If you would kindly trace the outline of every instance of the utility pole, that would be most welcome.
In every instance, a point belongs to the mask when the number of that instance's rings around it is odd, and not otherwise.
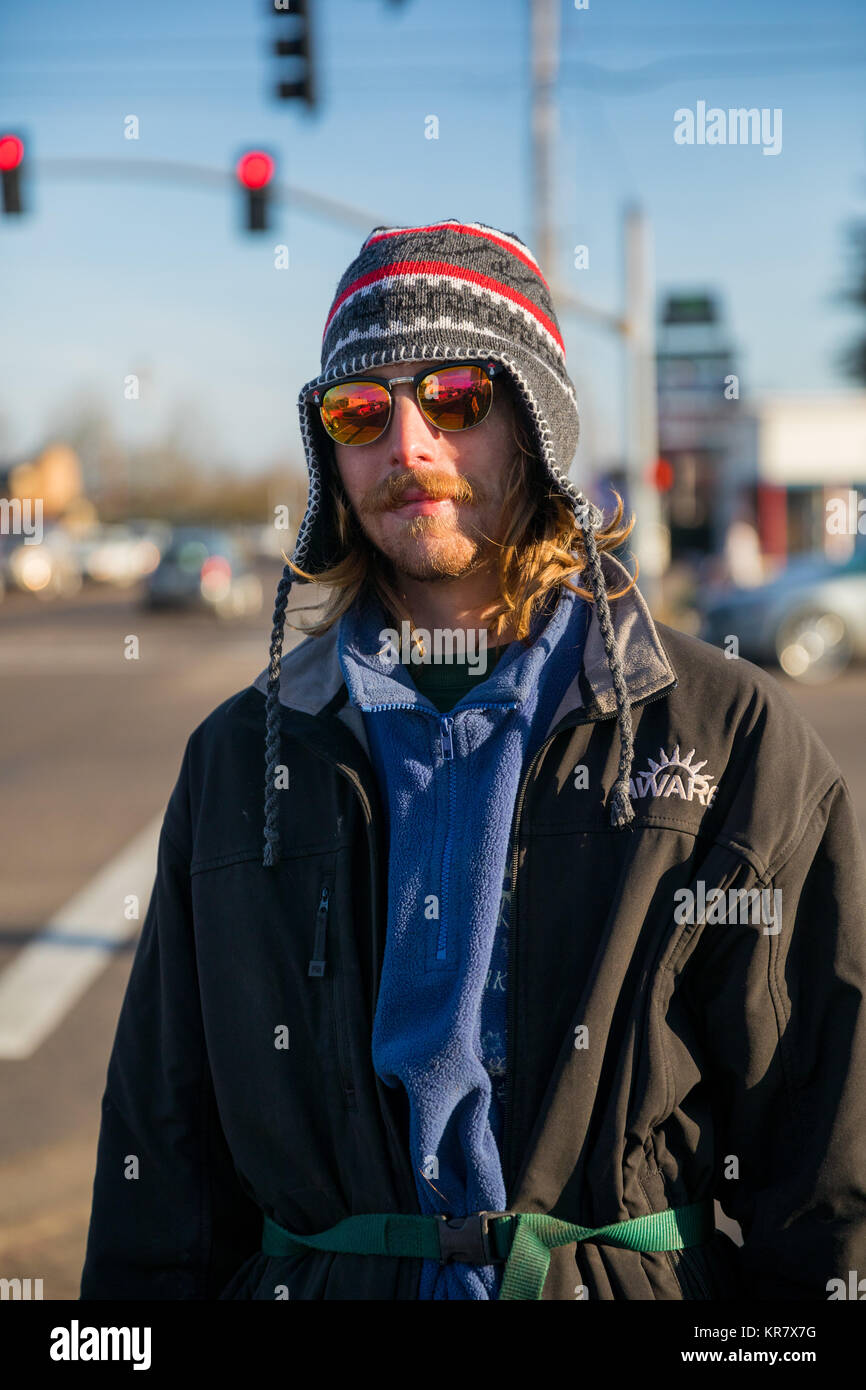
[[[559,13],[558,0],[531,0],[530,24],[531,30],[531,125],[532,192],[535,224],[534,234],[537,258],[546,275],[556,279],[552,208],[552,165],[555,157],[557,117],[555,90],[558,68],[559,34]]]
[[[531,187],[536,255],[549,284],[557,312],[569,311],[618,335],[625,347],[625,448],[629,506],[636,516],[635,527],[627,544],[639,563],[638,585],[651,608],[658,602],[660,577],[668,563],[662,543],[659,496],[651,480],[657,452],[657,415],[655,345],[655,313],[649,223],[637,206],[625,209],[624,311],[612,312],[587,303],[569,287],[558,284],[553,203],[557,126],[556,85],[559,65],[560,13],[559,0],[531,0],[530,17],[531,70]]]
[[[638,585],[651,610],[659,601],[661,576],[667,564],[663,537],[659,494],[652,480],[658,441],[655,311],[653,280],[651,231],[647,217],[639,206],[631,203],[624,211],[624,273],[625,291],[624,340],[626,364],[626,464],[630,507],[636,517],[636,524],[628,543],[639,562]]]

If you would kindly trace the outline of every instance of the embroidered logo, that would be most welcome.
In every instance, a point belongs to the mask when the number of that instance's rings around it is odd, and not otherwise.
[[[714,779],[713,774],[706,774],[701,771],[706,765],[707,759],[693,764],[695,748],[684,757],[680,756],[679,745],[676,745],[670,758],[662,747],[659,751],[659,762],[648,757],[649,771],[636,774],[629,782],[629,796],[634,799],[676,796],[690,802],[696,798],[702,806],[711,806],[719,786],[709,786]]]

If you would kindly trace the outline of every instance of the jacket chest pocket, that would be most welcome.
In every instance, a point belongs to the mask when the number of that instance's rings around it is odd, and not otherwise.
[[[357,1111],[357,1095],[353,1072],[343,975],[340,965],[339,952],[335,950],[334,916],[335,878],[333,871],[327,871],[321,875],[318,886],[315,914],[312,926],[312,955],[308,964],[308,979],[322,982],[311,987],[321,989],[325,992],[320,1004],[329,1012],[340,1085],[347,1109]]]

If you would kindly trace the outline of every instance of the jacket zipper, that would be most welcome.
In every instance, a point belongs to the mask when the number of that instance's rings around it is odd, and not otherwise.
[[[341,1085],[348,1109],[357,1110],[357,1101],[345,1030],[345,1007],[340,972],[332,969],[330,975],[331,1014],[333,1023]],[[323,977],[326,972],[326,937],[332,893],[332,885],[329,879],[322,884],[316,912],[313,957],[308,964],[308,977]]]
[[[444,849],[441,879],[442,883],[440,920],[436,954],[437,961],[445,961],[447,957],[447,923],[448,885],[450,874],[452,831],[455,813],[456,792],[452,733],[453,719],[446,714],[440,720],[442,752],[443,761],[447,762],[449,783],[448,788],[449,803],[448,822]]]
[[[515,810],[511,841],[511,890],[508,935],[508,962],[506,1056],[506,1094],[502,1160],[503,1175],[506,1186],[507,1201],[511,1200],[511,1187],[510,1183],[513,1118],[514,1076],[517,1019],[515,966],[518,913],[517,908],[517,875],[520,821],[526,792],[534,768],[560,733],[572,728],[617,718],[618,710],[587,719],[565,717],[569,720],[559,724],[536,752],[520,785]],[[640,708],[666,696],[678,683],[675,679],[660,691],[644,700],[634,702],[630,708]]]
[[[357,1111],[357,1099],[349,1061],[345,1029],[345,1006],[342,987],[342,978],[339,973],[331,971],[332,1015],[334,1022],[341,1082],[348,1109]]]
[[[308,977],[318,977],[324,975],[326,960],[326,933],[330,896],[330,887],[326,882],[322,887],[316,914],[313,956],[308,965]]]

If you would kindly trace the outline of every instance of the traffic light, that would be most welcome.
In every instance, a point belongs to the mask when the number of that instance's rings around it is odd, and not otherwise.
[[[280,100],[303,99],[311,110],[316,105],[316,98],[312,54],[311,15],[312,0],[294,0],[292,17],[300,23],[295,25],[295,36],[291,38],[281,38],[274,41],[274,51],[277,56],[298,58],[302,61],[299,73],[294,81],[279,81],[275,92]],[[274,13],[278,12],[275,4]]]
[[[668,492],[672,487],[675,480],[675,474],[673,466],[667,458],[659,457],[650,468],[650,476],[653,486],[660,492]]]
[[[240,185],[246,192],[247,218],[246,226],[249,231],[267,231],[269,222],[270,186],[275,169],[275,161],[270,155],[260,150],[252,150],[244,153],[236,163],[236,176]]]
[[[2,209],[4,214],[19,214],[23,212],[20,190],[20,176],[24,155],[24,143],[17,135],[7,133],[0,135],[0,176],[2,176]]]

